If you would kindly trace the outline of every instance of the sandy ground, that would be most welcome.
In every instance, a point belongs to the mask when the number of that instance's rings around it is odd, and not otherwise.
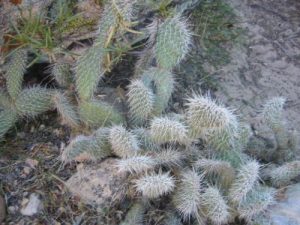
[[[289,127],[299,129],[300,121],[300,14],[300,1],[296,0],[229,0],[230,3],[240,18],[241,23],[241,27],[247,31],[246,40],[246,44],[234,46],[231,55],[232,61],[218,72],[218,79],[220,87],[216,94],[217,98],[228,105],[233,107],[248,121],[257,125],[257,115],[262,105],[266,100],[276,96],[282,96],[286,98],[285,112]]]

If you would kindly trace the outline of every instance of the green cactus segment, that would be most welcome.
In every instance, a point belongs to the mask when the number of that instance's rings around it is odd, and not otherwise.
[[[281,97],[276,97],[278,98],[274,98],[268,101],[264,106],[262,114],[266,123],[275,133],[279,131],[284,127],[282,122],[283,116],[282,117],[284,102],[285,104],[285,99]]]
[[[188,101],[186,105],[187,106],[186,115],[186,121],[190,128],[191,136],[194,137],[198,137],[202,136],[207,129],[216,130],[221,130],[227,126],[228,126],[230,122],[233,126],[237,126],[235,116],[227,109],[223,107],[218,105],[208,96],[206,97],[194,94],[192,97],[187,99]]]
[[[248,193],[257,185],[259,178],[259,172],[260,166],[258,162],[256,161],[251,161],[241,166],[235,179],[229,191],[229,197],[231,201],[235,204],[239,204],[243,201],[244,201]]]
[[[206,177],[217,178],[217,183],[224,186],[225,187],[229,187],[232,183],[235,177],[235,171],[234,169],[229,162],[222,160],[213,159],[209,159],[201,158],[203,159],[198,159],[194,164],[195,168],[200,170],[204,173]]]
[[[12,104],[10,98],[8,94],[2,90],[0,90],[0,110],[1,108],[3,109],[7,109],[12,107]]]
[[[124,127],[120,126],[113,126],[110,131],[109,138],[114,153],[118,156],[122,158],[126,158],[131,157],[137,154],[140,150],[139,144],[137,139],[135,135],[131,132],[127,131]]]
[[[140,80],[136,80],[132,81],[128,88],[129,90],[127,96],[128,96],[128,100],[130,111],[131,114],[134,121],[138,122],[142,122],[146,120],[151,116],[153,109],[154,99],[154,95],[152,91],[152,90],[145,86],[143,82]]]
[[[133,134],[135,135],[137,139],[140,144],[141,148],[148,151],[158,151],[160,148],[160,146],[153,141],[150,134],[150,131],[144,128],[137,128],[132,130]]]
[[[58,112],[62,118],[62,122],[66,124],[74,127],[79,125],[79,117],[76,111],[76,109],[70,102],[65,95],[59,92],[58,92],[53,95],[53,101],[56,108]]]
[[[110,143],[109,140],[110,129],[106,127],[102,128],[97,129],[93,134],[97,143],[101,148],[102,149],[108,152],[112,152],[112,148]]]
[[[177,210],[178,210],[185,220],[191,217],[192,216],[196,216],[197,218],[199,208],[201,203],[201,190],[202,176],[199,176],[195,171],[191,170],[187,170],[182,173],[182,175],[181,180],[173,194],[172,200],[173,204]]]
[[[98,46],[89,49],[83,56],[79,58],[78,63],[76,66],[76,86],[79,97],[83,100],[90,100],[92,97],[97,87],[99,81],[105,72],[101,65],[101,63],[104,57],[104,54],[102,50],[102,47]]]
[[[166,108],[173,92],[174,88],[174,75],[170,72],[169,71],[153,67],[144,72],[141,77],[144,83],[148,85],[148,87],[151,87],[153,81],[154,84],[153,91],[155,94],[155,100],[154,107],[153,111],[154,115],[160,115]]]
[[[150,132],[150,134],[154,142],[158,144],[169,143],[179,143],[184,144],[188,143],[188,136],[187,138],[188,131],[185,125],[178,121],[177,120],[165,117],[161,117],[163,118],[156,118],[151,121]]]
[[[0,138],[2,138],[12,126],[16,123],[17,119],[17,114],[16,112],[12,110],[5,109],[1,111],[0,112]]]
[[[143,197],[150,198],[157,198],[161,196],[166,195],[173,191],[175,187],[175,179],[167,173],[157,173],[159,174],[155,174],[145,175],[135,180],[135,185],[134,185],[137,191],[141,193]]]
[[[229,222],[230,216],[229,207],[218,189],[214,187],[208,187],[202,195],[202,204],[200,204],[204,207],[205,213],[205,214],[210,220],[214,224],[226,224]]]
[[[163,224],[166,225],[182,225],[180,217],[175,214],[175,213],[171,211],[167,213],[166,214],[166,219],[165,217],[164,222]]]
[[[105,59],[107,45],[110,43],[118,26],[119,26],[119,21],[122,16],[127,19],[131,19],[130,18],[133,2],[114,1],[114,5],[112,1],[106,4],[101,18],[99,24],[98,30],[98,35],[92,48],[89,49],[83,56],[79,58],[75,70],[76,85],[77,91],[81,100],[90,100],[96,90],[99,81],[104,74],[105,70],[103,63]]]
[[[178,16],[174,16],[176,17],[166,19],[159,27],[156,42],[155,49],[155,53],[159,67],[170,70],[180,62],[185,56],[189,50],[189,46],[191,42],[191,34],[187,27],[186,21],[182,18]]]
[[[26,69],[27,59],[27,50],[25,49],[17,49],[12,55],[9,62],[6,66],[7,67],[6,76],[6,84],[8,92],[11,98],[15,100],[20,93],[22,88],[23,76]]]
[[[245,200],[241,202],[241,203],[238,207],[238,211],[240,215],[240,218],[246,219],[246,221],[250,221],[251,220],[268,209],[269,206],[275,203],[275,197],[276,191],[274,188],[270,188],[265,186],[259,186],[253,190],[246,196]]]
[[[116,165],[118,168],[120,172],[121,172],[140,173],[152,169],[156,166],[156,162],[152,157],[148,156],[135,156],[125,159],[118,160],[117,165]]]
[[[90,127],[95,128],[112,124],[119,124],[124,122],[124,119],[122,115],[112,106],[104,102],[95,100],[93,100],[89,102],[81,102],[79,105],[79,114],[81,119],[86,125]]]
[[[102,148],[102,147],[96,139],[95,137],[91,136],[86,136],[80,135],[73,139],[63,152],[61,157],[63,162],[67,163],[76,160],[84,159],[93,160],[100,160],[107,157],[111,155],[111,151],[107,150],[106,148]]]
[[[20,93],[15,103],[17,111],[20,116],[30,117],[34,117],[38,115],[54,108],[54,105],[52,100],[54,92],[51,90],[44,88],[36,86],[31,88],[25,89]]]
[[[235,150],[240,150],[240,146],[241,144],[238,139],[238,128],[237,123],[233,117],[226,126],[221,129],[216,129],[208,130],[205,134],[205,138],[204,138],[207,142],[208,145],[213,149],[219,152],[227,152]]]
[[[281,97],[275,97],[267,102],[264,106],[262,114],[265,121],[268,126],[273,130],[279,150],[277,154],[279,158],[280,157],[284,159],[288,158],[287,157],[288,152],[282,150],[287,150],[289,138],[288,137],[288,133],[284,125],[283,118],[283,108],[285,101],[285,99]]]
[[[154,156],[155,156],[156,163],[159,165],[161,165],[169,167],[177,167],[181,165],[184,158],[184,154],[181,152],[177,150],[172,148],[167,148],[169,149],[164,149],[158,152],[155,152]]]
[[[293,161],[291,162],[285,163],[285,164],[275,169],[270,172],[271,181],[273,185],[278,187],[286,185],[290,183],[290,181],[300,175],[300,161]]]
[[[71,85],[73,80],[72,73],[71,75],[70,65],[66,63],[61,63],[57,62],[52,66],[51,71],[51,73],[54,78],[58,84],[62,87],[67,87]]]
[[[135,203],[129,210],[126,215],[125,219],[124,220],[120,225],[142,225],[144,220],[144,214],[146,210],[144,204],[140,203]]]
[[[237,131],[238,135],[238,137],[236,143],[237,143],[236,148],[241,151],[244,151],[246,148],[248,144],[250,138],[252,134],[250,126],[247,124],[240,124]]]

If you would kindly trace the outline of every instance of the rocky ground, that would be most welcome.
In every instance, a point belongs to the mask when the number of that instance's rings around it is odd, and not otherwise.
[[[205,62],[200,74],[199,67],[191,68],[198,71],[195,76],[187,77],[186,80],[178,77],[178,82],[185,82],[184,88],[202,87],[203,90],[212,89],[212,93],[226,105],[236,109],[242,119],[248,121],[255,127],[260,126],[258,114],[261,106],[268,99],[274,96],[284,96],[287,100],[285,108],[287,123],[290,128],[295,128],[299,130],[300,118],[300,2],[296,0],[229,0],[230,5],[238,16],[236,23],[231,25],[243,29],[243,34],[231,43],[226,43],[225,47],[229,54],[227,62],[214,66]],[[111,216],[110,208],[106,209],[106,218],[102,218],[102,209],[89,206],[81,202],[78,197],[71,195],[67,190],[66,180],[74,174],[81,165],[73,165],[63,166],[58,160],[61,151],[68,141],[70,136],[70,131],[64,126],[60,125],[55,113],[50,113],[41,117],[35,121],[19,123],[1,144],[0,151],[0,192],[4,199],[0,199],[0,221],[5,217],[3,224],[19,225],[40,224],[58,225],[63,224],[70,225],[99,224],[104,221],[114,224],[123,216],[124,212],[114,209],[114,216]],[[274,224],[300,224],[299,213],[299,207],[288,213],[287,208],[299,204],[300,189],[296,187],[289,192],[281,205],[274,209]],[[182,97],[180,92],[176,92],[174,110],[178,105],[177,100]],[[202,61],[196,61],[197,65],[202,65]],[[290,199],[294,197],[294,202],[291,203]],[[101,182],[97,179],[92,182]],[[193,83],[198,84],[188,86]],[[179,84],[179,89],[183,87]]]

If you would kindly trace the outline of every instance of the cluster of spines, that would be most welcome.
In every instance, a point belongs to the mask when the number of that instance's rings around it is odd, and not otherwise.
[[[35,117],[40,114],[55,108],[52,99],[53,94],[53,90],[49,90],[49,89],[38,86],[34,86],[36,87],[27,88],[22,90],[22,91],[17,98],[15,102],[15,104],[18,114],[22,117]]]
[[[201,202],[202,179],[203,177],[193,170],[182,171],[180,182],[177,186],[175,191],[173,194],[172,198],[172,202],[174,206],[182,216],[185,220],[186,220],[192,217],[196,217],[198,216]]]
[[[213,100],[208,96],[203,96],[195,94],[193,96],[187,99],[186,108],[187,106],[186,115],[186,120],[189,127],[191,131],[191,136],[197,138],[203,136],[207,130],[222,130],[229,126],[230,123],[235,123],[233,115],[231,111],[226,108],[219,105]]]

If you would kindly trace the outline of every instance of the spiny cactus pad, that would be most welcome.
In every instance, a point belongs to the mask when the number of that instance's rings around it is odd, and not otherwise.
[[[51,90],[37,86],[35,87],[25,89],[21,92],[17,98],[15,103],[18,114],[22,117],[34,117],[49,110],[54,109],[54,105],[52,100],[53,94],[53,90]]]
[[[55,107],[62,118],[62,122],[72,127],[78,126],[79,124],[79,117],[77,113],[76,108],[73,106],[65,95],[59,92],[58,92],[53,95],[53,100]]]
[[[110,130],[109,139],[113,150],[116,155],[120,157],[125,158],[133,156],[137,154],[140,150],[139,144],[137,140],[135,135],[131,132],[127,131],[124,127],[120,126],[113,126]]]
[[[131,83],[128,87],[128,95],[127,93],[130,112],[130,113],[134,121],[141,122],[142,122],[148,119],[151,115],[153,111],[154,105],[154,95],[151,89],[146,86],[141,80],[135,80],[131,82]]]
[[[27,54],[27,50],[23,48],[14,51],[12,55],[9,61],[9,62],[6,66],[7,69],[6,74],[6,82],[7,90],[9,94],[12,99],[16,99],[17,97],[20,93],[22,89],[23,76],[26,69],[28,58]]]
[[[187,135],[188,131],[186,126],[180,122],[174,119],[165,117],[160,117],[162,118],[156,118],[151,121],[150,132],[152,138],[154,142],[158,144],[168,143],[180,143],[182,144],[187,143],[188,139]]]
[[[172,202],[175,207],[180,213],[183,217],[185,219],[187,219],[193,216],[197,216],[198,215],[198,211],[201,203],[201,190],[202,176],[199,176],[195,171],[191,170],[188,170],[183,172],[182,171],[180,183],[176,188],[175,192],[173,194],[172,198]]]
[[[155,48],[155,53],[159,67],[170,70],[180,62],[185,56],[189,50],[189,46],[191,43],[191,33],[188,28],[187,23],[184,19],[177,15],[172,18],[166,19],[159,27],[157,36],[157,40]]]
[[[251,161],[239,167],[238,173],[229,191],[229,197],[232,202],[238,204],[242,202],[246,197],[249,191],[250,191],[257,185],[259,178],[259,172],[260,166],[258,162],[256,161]]]
[[[170,173],[163,173],[153,174],[155,173],[147,175],[147,174],[135,180],[135,185],[134,185],[137,191],[141,193],[143,197],[150,198],[157,198],[161,196],[165,195],[173,191],[173,190],[175,186],[175,181],[173,177],[168,174]]]
[[[208,96],[202,96],[195,94],[187,100],[186,120],[191,130],[191,136],[197,137],[201,136],[206,129],[218,129],[220,130],[227,126],[230,122],[235,123],[233,114],[227,108],[217,105],[215,101]]]
[[[1,111],[0,112],[0,138],[2,138],[9,129],[16,123],[17,119],[17,113],[13,110],[5,109]]]
[[[84,123],[90,127],[95,128],[112,124],[112,123],[117,124],[122,123],[124,120],[123,116],[112,106],[102,101],[96,100],[91,100],[93,101],[85,102],[81,102],[78,107],[79,107],[79,112],[80,118]]]
[[[205,215],[209,218],[212,223],[216,225],[227,224],[229,220],[230,216],[229,207],[226,201],[219,191],[220,190],[215,187],[208,187],[201,196],[202,198],[202,207],[203,205],[205,211]]]

